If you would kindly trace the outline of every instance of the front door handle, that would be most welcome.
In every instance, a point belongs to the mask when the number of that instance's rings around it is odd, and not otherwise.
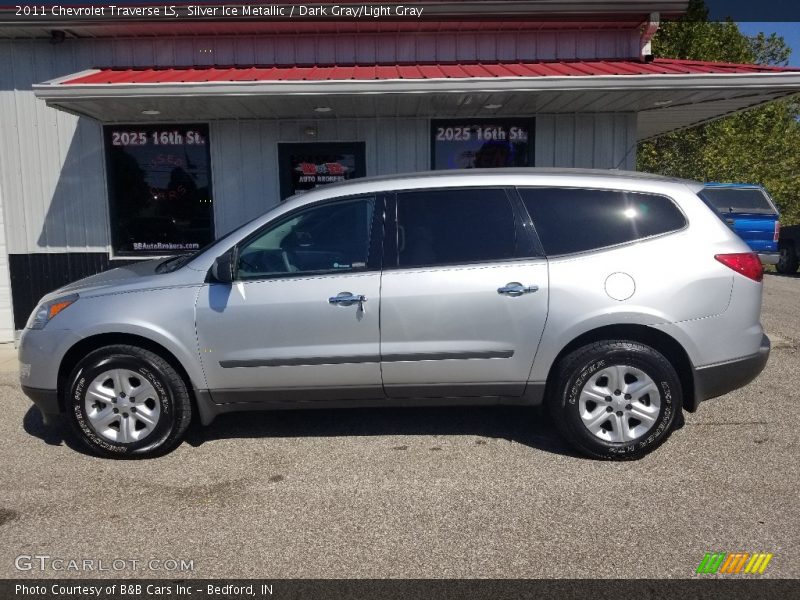
[[[520,296],[524,294],[536,292],[539,288],[535,285],[525,286],[518,282],[510,282],[497,290],[498,294],[514,297]]]
[[[333,305],[350,306],[357,303],[359,306],[359,310],[363,310],[363,303],[367,301],[367,299],[364,295],[354,294],[344,291],[346,292],[341,292],[335,296],[328,299],[328,302]]]

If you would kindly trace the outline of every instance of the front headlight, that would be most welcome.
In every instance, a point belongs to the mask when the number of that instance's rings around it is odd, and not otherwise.
[[[32,329],[41,329],[58,314],[79,299],[78,294],[71,294],[71,295],[58,298],[44,303],[37,307],[29,317],[26,327]]]

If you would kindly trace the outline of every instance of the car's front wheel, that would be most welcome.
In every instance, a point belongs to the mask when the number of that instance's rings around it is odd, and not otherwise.
[[[642,343],[620,340],[598,342],[579,348],[560,361],[548,400],[550,412],[559,431],[576,449],[594,458],[621,460],[639,458],[653,450],[664,442],[680,419],[682,407],[682,391],[679,378],[672,364],[658,351]]]
[[[191,403],[186,383],[172,365],[157,354],[142,348],[126,345],[114,345],[97,349],[80,361],[70,377],[66,400],[70,424],[80,440],[97,455],[114,458],[144,458],[169,452],[181,442],[191,419]]]

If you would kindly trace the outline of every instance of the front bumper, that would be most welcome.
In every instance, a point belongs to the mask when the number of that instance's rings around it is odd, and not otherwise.
[[[81,339],[74,331],[54,328],[49,325],[40,330],[24,329],[20,338],[18,353],[20,364],[20,381],[22,385],[32,388],[47,390],[58,389],[58,374],[59,366],[68,349]]]
[[[21,385],[24,394],[30,398],[40,411],[46,424],[52,422],[58,415],[61,411],[59,406],[57,390],[42,389]]]
[[[770,352],[770,342],[767,336],[763,335],[759,351],[752,355],[718,364],[701,367],[694,369],[694,396],[692,405],[683,407],[690,412],[694,412],[702,401],[721,396],[746,385],[756,378],[762,371],[767,363]]]
[[[758,256],[762,264],[767,265],[775,265],[779,262],[780,254],[777,252],[759,252]]]
[[[24,329],[21,335],[18,352],[20,364],[20,383],[23,391],[41,411],[45,423],[51,422],[56,415],[61,412],[58,400],[58,376],[59,366],[67,350],[80,339],[74,332],[49,326],[40,330]]]

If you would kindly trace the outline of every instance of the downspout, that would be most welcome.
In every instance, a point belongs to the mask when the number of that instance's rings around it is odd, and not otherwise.
[[[660,14],[657,12],[652,12],[649,16],[648,20],[644,25],[640,39],[640,61],[645,62],[652,62],[654,58],[652,52],[652,39],[659,28],[660,24]]]

